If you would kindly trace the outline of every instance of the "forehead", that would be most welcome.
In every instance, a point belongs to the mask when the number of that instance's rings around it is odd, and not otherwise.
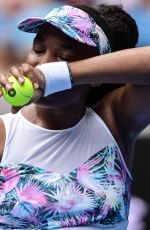
[[[79,46],[83,45],[81,43],[70,37],[58,29],[51,25],[47,23],[46,23],[40,27],[38,32],[35,38],[37,41],[37,39],[43,42],[45,42],[51,39],[55,40],[55,42],[66,43],[69,45],[69,44],[75,46],[79,45]]]
[[[60,48],[64,50],[70,50],[77,54],[78,58],[80,59],[89,58],[100,54],[97,48],[84,44],[70,37],[58,29],[51,25],[47,23],[46,23],[40,27],[39,31],[36,36],[34,41],[38,41],[44,44],[53,49],[57,49]]]

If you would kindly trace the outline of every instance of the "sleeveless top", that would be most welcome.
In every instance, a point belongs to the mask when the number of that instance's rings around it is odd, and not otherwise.
[[[15,115],[10,113],[5,115],[0,116],[3,119],[6,131],[6,140],[2,160],[0,166],[0,229],[40,229],[44,230],[55,229],[80,229],[85,228],[86,230],[101,229],[125,230],[127,228],[128,220],[130,198],[131,176],[127,168],[120,150],[115,140],[107,127],[101,119],[91,108],[87,108],[85,115],[76,125],[68,129],[60,130],[50,130],[39,127],[26,120],[23,116],[21,110]]]

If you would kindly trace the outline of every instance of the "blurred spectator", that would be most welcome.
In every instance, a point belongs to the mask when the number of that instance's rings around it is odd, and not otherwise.
[[[6,70],[12,65],[16,64],[17,62],[19,63],[23,60],[26,55],[26,54],[31,47],[33,38],[35,36],[34,34],[24,33],[18,30],[17,29],[17,23],[24,18],[28,17],[32,15],[34,16],[32,17],[42,17],[46,15],[49,11],[51,9],[59,5],[66,4],[90,4],[91,0],[64,0],[60,1],[52,0],[28,0],[24,1],[16,0],[1,0],[0,3],[0,32],[1,36],[0,43],[0,70]]]
[[[36,35],[32,34],[24,33],[17,30],[17,23],[23,18],[25,18],[31,16],[31,15],[41,17],[45,16],[49,11],[51,9],[61,4],[60,2],[49,0],[42,0],[44,1],[38,0],[30,0],[23,1],[17,0],[9,1],[11,0],[2,1],[4,0],[0,1],[0,32],[1,36],[0,43],[0,71],[4,71],[9,69],[8,68],[12,65],[18,64],[23,61],[26,54],[31,47],[33,38]]]
[[[134,19],[136,20],[138,26],[139,32],[139,41],[137,46],[142,47],[142,46],[146,46],[150,45],[150,31],[149,27],[150,23],[150,0],[146,0],[142,2],[141,3],[140,7],[135,8],[137,9],[131,9],[133,10],[129,11]]]
[[[104,4],[115,5],[119,5],[123,7],[124,9],[128,11],[129,10],[131,10],[142,6],[149,3],[149,0],[131,0],[133,1],[129,0],[94,0],[94,3],[98,5],[99,4]]]
[[[145,6],[149,6],[150,8],[150,0],[145,0]]]
[[[3,12],[6,14],[11,14],[11,15],[16,13],[17,12],[21,10],[25,10],[27,8],[36,6],[43,5],[47,3],[51,3],[56,1],[52,0],[28,0],[24,1],[16,0],[1,0],[0,3],[0,9],[3,9]]]
[[[121,0],[122,2],[122,4],[125,10],[129,10],[134,9],[140,7],[141,7],[141,4],[142,6],[145,0],[131,0],[133,1],[129,0]]]
[[[17,52],[13,45],[9,44],[11,43],[6,43],[2,46],[0,46],[0,71],[3,73],[7,72],[9,67],[10,68],[13,65],[18,64],[23,62],[25,58],[25,53],[24,55]]]
[[[62,2],[64,4],[76,5],[79,4],[87,4],[85,5],[93,4],[93,1],[91,0],[61,0],[63,1],[59,1]]]

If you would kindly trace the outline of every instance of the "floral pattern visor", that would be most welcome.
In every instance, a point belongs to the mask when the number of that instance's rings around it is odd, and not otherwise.
[[[22,31],[33,33],[37,33],[39,29],[39,27],[45,23],[48,23],[54,26],[72,38],[82,43],[86,44],[90,46],[97,47],[100,53],[101,54],[110,53],[111,51],[111,47],[108,39],[102,28],[98,26],[94,20],[85,12],[77,8],[70,6],[67,5],[56,8],[55,8],[51,11],[43,18],[39,18],[33,17],[22,20],[18,25],[18,29]]]

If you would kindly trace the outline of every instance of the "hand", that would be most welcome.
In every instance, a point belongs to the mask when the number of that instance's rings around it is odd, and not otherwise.
[[[17,79],[20,84],[23,84],[24,82],[24,76],[28,77],[31,81],[33,85],[34,89],[34,94],[30,102],[30,103],[34,102],[34,103],[38,101],[43,95],[45,86],[45,79],[43,74],[40,70],[33,67],[28,64],[25,63],[18,67],[16,66],[11,67],[9,74],[5,75],[4,74],[0,74],[0,96],[2,96],[2,87],[3,87],[8,91],[9,91],[13,88],[12,87],[9,81],[8,82],[8,78],[12,75]]]

